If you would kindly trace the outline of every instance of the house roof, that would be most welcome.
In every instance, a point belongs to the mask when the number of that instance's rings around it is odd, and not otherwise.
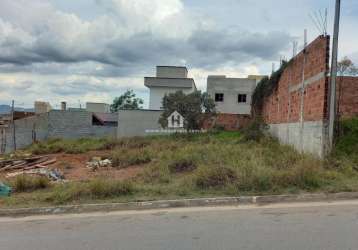
[[[184,117],[177,111],[172,112],[169,116],[168,119],[174,115],[174,116],[181,115],[179,116]]]
[[[109,122],[118,122],[118,113],[93,113],[93,117],[94,116],[100,121],[104,123]]]
[[[145,77],[144,84],[147,87],[165,87],[184,88],[193,88],[193,85],[196,90],[196,87],[195,82],[193,78],[169,78],[151,77]]]

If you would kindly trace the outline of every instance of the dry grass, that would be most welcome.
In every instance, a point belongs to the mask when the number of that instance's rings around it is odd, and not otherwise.
[[[24,175],[19,175],[9,184],[13,187],[15,192],[30,192],[41,189],[45,189],[49,187],[50,187],[50,181],[45,177],[35,177]]]

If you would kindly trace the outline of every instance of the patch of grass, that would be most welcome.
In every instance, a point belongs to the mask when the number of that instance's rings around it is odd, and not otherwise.
[[[152,164],[144,169],[144,171],[140,176],[139,180],[145,182],[143,183],[148,183],[152,184],[155,183],[166,184],[170,183],[171,179],[169,167],[163,164]]]
[[[128,181],[120,181],[100,179],[95,179],[88,182],[82,183],[68,183],[59,185],[46,197],[46,201],[56,204],[62,204],[76,202],[82,200],[105,199],[122,196],[130,195],[134,193],[135,189],[133,183]]]
[[[191,172],[197,168],[197,167],[194,161],[189,159],[180,159],[175,161],[174,161],[169,165],[169,169],[171,173],[180,173]]]
[[[219,166],[215,166],[217,167],[201,167],[196,174],[195,181],[196,185],[200,188],[205,189],[219,187],[223,187],[238,181],[238,177],[236,172],[232,169],[227,167]]]
[[[126,149],[120,149],[113,152],[111,156],[112,161],[112,165],[113,167],[124,168],[135,165],[140,165],[149,163],[152,159],[149,149],[142,148],[140,149],[130,149],[132,150]]]
[[[39,142],[34,144],[27,148],[27,151],[31,153],[36,155],[47,154],[59,153],[78,154],[85,153],[90,151],[99,150],[113,150],[121,148],[133,149],[137,149],[144,148],[150,145],[154,138],[148,137],[135,137],[133,138],[116,139],[112,138],[90,138],[72,139],[74,140],[66,139],[51,139],[43,142]]]
[[[49,187],[50,187],[50,183],[47,177],[39,177],[33,176],[35,177],[24,175],[18,175],[10,184],[13,188],[15,192],[30,192],[41,189],[45,189]]]
[[[232,131],[234,132],[228,131],[224,131],[217,133],[212,133],[214,134],[214,138],[222,140],[226,140],[239,139],[242,137],[242,132],[238,131]]]
[[[105,148],[109,139],[82,138],[84,139],[73,140],[57,139],[51,139],[47,141],[41,142],[36,143],[30,146],[27,150],[33,154],[37,155],[44,154],[61,153],[76,154],[85,153],[89,151],[95,150],[99,150]]]

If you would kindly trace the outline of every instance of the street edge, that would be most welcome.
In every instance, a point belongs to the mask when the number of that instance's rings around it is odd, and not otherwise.
[[[117,203],[91,204],[72,205],[52,207],[29,208],[9,209],[0,209],[0,217],[24,217],[38,215],[74,214],[82,213],[101,212],[127,211],[134,210],[145,210],[173,208],[194,207],[227,206],[250,205],[262,205],[278,203],[316,202],[346,200],[354,200],[358,199],[358,192],[348,192],[344,193],[325,193],[311,194],[289,195],[254,196],[229,197],[209,198],[186,199],[176,200],[164,200],[139,202]]]

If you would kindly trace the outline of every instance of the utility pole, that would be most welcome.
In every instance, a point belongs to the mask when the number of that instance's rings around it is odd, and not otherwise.
[[[13,99],[12,102],[12,114],[11,118],[12,122],[13,134],[13,145],[15,152],[16,150],[16,137],[15,128],[14,115],[15,109],[14,105],[15,101]]]
[[[336,82],[337,74],[338,52],[339,30],[340,20],[341,0],[336,0],[335,15],[334,26],[333,45],[332,56],[332,60],[330,80],[329,97],[330,95],[329,104],[329,125],[328,130],[329,150],[332,151],[334,144],[335,129],[336,113],[337,113],[336,106]]]

